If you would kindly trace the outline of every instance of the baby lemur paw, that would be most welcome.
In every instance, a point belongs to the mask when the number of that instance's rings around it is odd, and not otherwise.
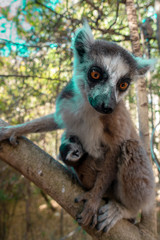
[[[99,209],[97,221],[98,221],[96,228],[99,231],[108,232],[121,218],[122,220],[122,216],[121,211],[117,203],[113,201],[109,201],[109,203],[103,206]]]
[[[62,160],[68,165],[72,166],[76,165],[79,160],[81,159],[84,154],[85,153],[81,144],[78,138],[79,137],[74,136],[70,136],[69,138],[65,140],[65,142],[61,144],[60,149],[60,155]]]

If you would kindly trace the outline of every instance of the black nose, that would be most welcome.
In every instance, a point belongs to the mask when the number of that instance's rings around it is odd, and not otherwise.
[[[106,114],[109,114],[113,112],[113,108],[109,107],[105,107],[105,104],[103,102],[101,106],[102,111]]]

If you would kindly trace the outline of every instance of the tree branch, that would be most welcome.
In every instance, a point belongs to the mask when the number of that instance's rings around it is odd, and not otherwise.
[[[12,166],[14,168],[35,184],[56,201],[75,219],[77,214],[82,210],[83,204],[77,204],[73,201],[77,196],[83,193],[84,191],[79,185],[72,182],[71,174],[67,170],[64,166],[54,159],[52,157],[30,141],[26,138],[22,137],[19,139],[19,143],[17,147],[14,147],[6,140],[0,143],[0,159]],[[85,229],[94,239],[103,240],[156,240],[153,233],[150,232],[149,229],[144,229],[139,226],[134,225],[129,222],[125,220],[122,220],[117,223],[113,229],[111,229],[109,233],[105,233],[97,235],[95,229],[91,229],[87,226]],[[0,121],[0,126],[7,125],[1,119]]]
[[[116,16],[114,21],[107,30],[109,31],[112,27],[113,26],[116,24],[118,18],[119,8],[119,2],[120,4],[119,0],[117,0],[117,1],[116,5],[117,3],[116,11]]]
[[[34,75],[25,75],[11,74],[6,75],[4,74],[0,74],[0,78],[3,77],[4,78],[8,78],[12,77],[15,78],[13,77],[18,78],[36,78],[49,80],[54,81],[52,80],[57,80],[58,82],[59,78],[53,78],[47,77],[49,78],[45,77],[42,77]],[[61,82],[65,82],[67,81],[63,81]],[[62,70],[61,72],[63,72]]]

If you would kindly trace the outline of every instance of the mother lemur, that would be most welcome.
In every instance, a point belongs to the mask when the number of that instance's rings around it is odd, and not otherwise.
[[[121,47],[114,43],[101,40],[94,40],[90,27],[85,23],[83,27],[76,32],[73,42],[74,61],[73,72],[73,77],[57,98],[56,105],[56,113],[19,125],[0,128],[0,140],[9,138],[11,143],[16,143],[16,137],[27,133],[49,131],[59,129],[65,129],[62,139],[62,143],[60,149],[60,155],[65,164],[73,167],[76,173],[78,179],[82,186],[87,190],[83,195],[76,198],[76,202],[84,201],[84,209],[77,217],[77,221],[83,225],[91,224],[99,230],[108,231],[119,220],[123,218],[134,218],[140,209],[145,214],[149,215],[154,203],[154,179],[151,165],[134,127],[131,119],[122,99],[126,94],[132,81],[134,81],[137,77],[146,73],[154,61],[137,58]],[[109,197],[108,203],[100,208],[100,201],[104,195]]]

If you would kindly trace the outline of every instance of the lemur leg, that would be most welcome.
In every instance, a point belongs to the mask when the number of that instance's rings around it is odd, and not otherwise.
[[[117,152],[118,150],[114,149],[114,151],[108,150],[105,157],[107,157],[107,161],[104,161],[104,159],[95,159],[95,164],[93,165],[94,161],[93,157],[92,160],[92,164],[89,164],[93,167],[93,166],[96,173],[95,178],[95,180],[92,188],[88,191],[76,198],[76,202],[84,201],[84,207],[83,211],[79,214],[77,215],[77,219],[78,223],[84,226],[90,225],[93,228],[97,223],[97,217],[98,211],[102,198],[115,178],[116,172],[116,166]],[[86,171],[86,175],[87,177],[87,173]],[[108,169],[108,171],[105,170]],[[88,158],[90,157],[89,155]]]
[[[50,115],[45,116],[28,122],[14,126],[12,126],[0,127],[0,141],[7,139],[9,139],[12,144],[16,144],[16,138],[19,136],[25,135],[31,133],[43,132],[55,130],[60,129],[60,128],[57,124],[54,119],[54,114],[50,114]]]
[[[99,213],[98,219],[97,230],[109,231],[120,219],[124,218],[128,219],[136,217],[137,214],[140,209],[146,212],[150,210],[154,203],[154,179],[152,170],[150,162],[143,148],[138,141],[132,140],[128,140],[123,144],[122,148],[122,152],[119,163],[119,167],[117,180],[117,184],[114,190],[116,200],[110,200],[109,203],[100,208]]]

